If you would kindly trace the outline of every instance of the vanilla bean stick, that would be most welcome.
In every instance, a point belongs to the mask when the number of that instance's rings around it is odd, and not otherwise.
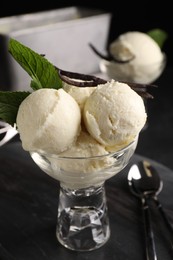
[[[60,77],[62,81],[66,82],[68,84],[73,85],[79,87],[92,87],[97,86],[101,84],[106,84],[108,81],[104,79],[102,79],[93,75],[84,74],[75,72],[67,71],[55,67],[57,70]],[[148,89],[153,87],[157,87],[157,85],[149,84],[144,84],[131,82],[121,81],[120,82],[128,84],[131,88],[135,91],[143,98],[154,98],[148,91]]]

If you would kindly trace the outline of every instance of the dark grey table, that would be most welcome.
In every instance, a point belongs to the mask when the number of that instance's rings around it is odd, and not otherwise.
[[[136,154],[132,158],[128,166],[120,173],[105,182],[106,188],[111,230],[111,236],[107,244],[97,250],[85,253],[71,251],[62,247],[58,242],[55,234],[57,213],[59,189],[59,182],[42,172],[32,160],[29,154],[22,149],[20,142],[14,142],[6,145],[0,148],[0,260],[61,260],[68,259],[72,260],[85,259],[93,260],[97,259],[102,260],[145,260],[145,251],[143,231],[143,224],[139,200],[130,194],[127,182],[127,173],[130,165],[135,162],[144,158]],[[173,172],[168,168],[154,161],[149,160],[156,166],[162,179],[164,184],[162,192],[159,195],[160,200],[173,224]],[[156,208],[153,207],[152,214],[152,218],[154,229],[158,256],[158,260],[169,260],[173,259],[173,252],[169,244],[168,237]]]
[[[141,155],[152,159],[165,165],[173,170],[173,96],[172,92],[173,82],[173,67],[167,67],[161,76],[154,84],[156,84],[158,88],[150,88],[150,92],[154,95],[154,99],[148,100],[147,104],[148,120],[148,128],[141,133],[138,144],[136,152]]]

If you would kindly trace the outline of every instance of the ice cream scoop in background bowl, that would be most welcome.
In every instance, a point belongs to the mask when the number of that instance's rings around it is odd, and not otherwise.
[[[121,171],[128,163],[136,148],[138,138],[135,138],[135,140],[124,148],[112,153],[107,153],[103,155],[88,157],[62,157],[59,155],[47,154],[36,152],[30,152],[32,158],[37,165],[46,173],[60,182],[60,188],[58,210],[57,226],[56,235],[59,242],[64,246],[69,249],[77,251],[90,251],[98,248],[104,245],[108,240],[110,236],[110,229],[109,220],[105,190],[105,181]]]
[[[122,34],[112,42],[110,44],[108,50],[108,55],[103,55],[99,53],[93,45],[90,45],[97,55],[98,54],[101,58],[100,65],[100,69],[103,74],[109,79],[113,79],[121,81],[126,81],[145,84],[150,84],[157,80],[163,72],[165,68],[167,59],[166,54],[162,51],[161,44],[160,45],[150,35],[161,33],[164,33],[160,30],[154,30],[149,33],[145,33],[137,31],[130,31]],[[166,39],[166,35],[164,39]]]

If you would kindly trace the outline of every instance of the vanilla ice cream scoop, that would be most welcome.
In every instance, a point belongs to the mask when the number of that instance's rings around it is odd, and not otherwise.
[[[66,161],[58,161],[58,167],[61,167],[63,170],[73,172],[79,172],[77,173],[86,172],[92,172],[109,166],[111,162],[107,157],[101,160],[91,160],[88,158],[94,157],[100,156],[108,154],[108,152],[105,148],[104,146],[99,143],[90,135],[85,131],[82,130],[79,135],[75,144],[69,149],[58,155],[61,157],[67,157],[78,158],[78,160],[71,160],[71,162],[67,164]],[[52,157],[51,162],[55,162]],[[86,158],[87,158],[89,159],[87,161]],[[55,168],[55,163],[54,166]]]
[[[90,135],[85,130],[81,130],[80,134],[77,139],[76,143],[68,150],[61,153],[57,156],[49,156],[49,154],[46,154],[46,160],[50,162],[51,167],[49,167],[47,173],[56,179],[60,180],[64,183],[68,183],[68,186],[75,188],[83,188],[87,186],[94,186],[99,184],[97,183],[103,183],[104,180],[109,178],[113,175],[115,175],[115,170],[111,170],[110,168],[114,164],[115,158],[111,156],[104,146],[99,143]],[[49,171],[50,168],[53,171]]]
[[[162,51],[158,44],[147,34],[142,32],[135,31],[131,31],[122,34],[114,41],[110,44],[109,49],[110,54],[117,60],[123,62],[119,62],[111,61],[111,62],[104,60],[101,61],[100,66],[101,71],[105,73],[112,79],[112,78],[116,80],[123,81],[127,81],[147,84],[152,82],[159,77],[162,72],[164,68],[166,63],[166,59],[165,55]]]
[[[81,126],[81,114],[80,109],[76,101],[67,93],[62,89],[52,89],[44,88],[35,91],[30,94],[21,104],[18,111],[16,122],[24,150],[30,151],[39,150],[49,153],[58,153],[62,152],[71,147],[76,140],[80,132]]]
[[[67,157],[78,157],[82,158],[98,156],[108,154],[108,152],[103,145],[97,142],[87,131],[83,130],[81,130],[80,134],[77,139],[74,145],[69,149],[61,153],[60,156]],[[79,168],[80,170],[82,169],[80,168]]]
[[[139,133],[145,124],[147,117],[143,100],[135,91],[130,88],[127,84],[118,82],[112,80],[104,85],[99,85],[95,91],[90,95],[85,104],[83,114],[85,125],[89,133],[99,142],[105,146],[111,149],[115,146],[120,146],[121,148],[124,143],[124,146],[131,142]]]

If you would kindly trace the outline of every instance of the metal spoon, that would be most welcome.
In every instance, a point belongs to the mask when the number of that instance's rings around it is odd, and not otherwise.
[[[162,189],[163,185],[163,183],[158,173],[154,167],[147,161],[141,161],[137,164],[133,164],[130,169],[128,175],[128,181],[131,192],[136,196],[140,198],[141,198],[142,203],[142,207],[144,214],[144,219],[146,239],[146,244],[147,248],[146,249],[147,259],[157,259],[156,254],[154,242],[154,237],[151,225],[150,219],[150,215],[148,203],[148,199],[153,199],[156,204],[163,219],[170,233],[172,248],[173,246],[173,228],[167,217],[165,212],[162,207],[161,203],[159,201],[157,196]]]
[[[144,182],[145,184],[143,189],[143,180],[141,182],[141,178],[143,179],[141,173],[141,165],[144,165],[143,162],[140,162],[140,166],[136,164],[133,164],[130,169],[128,175],[128,182],[130,189],[130,190],[133,194],[141,199],[142,209],[143,213],[144,229],[146,248],[146,259],[149,260],[157,260],[156,249],[154,240],[154,236],[151,223],[151,219],[149,209],[148,202],[146,194],[146,189],[147,191],[147,196],[148,194],[148,190],[150,191],[151,189],[152,188],[148,189],[148,185]],[[153,191],[156,192],[156,190]]]

